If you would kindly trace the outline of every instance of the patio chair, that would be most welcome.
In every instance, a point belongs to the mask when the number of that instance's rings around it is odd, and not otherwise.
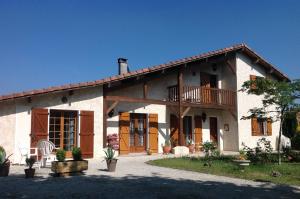
[[[54,150],[57,149],[54,144],[50,141],[46,140],[40,140],[39,142],[38,140],[37,146],[41,156],[40,165],[45,168],[47,161],[50,162],[55,161],[56,157],[53,153]]]

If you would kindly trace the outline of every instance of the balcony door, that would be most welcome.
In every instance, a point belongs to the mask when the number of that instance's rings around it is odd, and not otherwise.
[[[70,111],[52,110],[50,111],[49,132],[49,141],[53,142],[57,148],[60,148],[66,150],[66,155],[67,157],[71,157],[71,152],[73,148],[73,147],[77,146],[77,112],[75,111]]]
[[[211,104],[217,104],[218,99],[217,90],[216,91],[217,85],[217,76],[215,75],[210,74],[201,72],[200,75],[201,96],[201,101],[202,103]]]
[[[147,151],[146,150],[147,143],[146,140],[146,115],[144,114],[139,114],[134,113],[130,114],[130,133],[129,140],[130,152],[134,153]]]

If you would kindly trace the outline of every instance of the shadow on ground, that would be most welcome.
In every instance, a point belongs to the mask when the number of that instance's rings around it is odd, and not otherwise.
[[[209,181],[195,181],[183,179],[176,180],[162,177],[157,173],[152,173],[152,176],[146,177],[130,175],[120,178],[104,175],[95,176],[89,175],[62,177],[57,178],[49,177],[45,178],[41,177],[37,177],[33,179],[24,179],[24,175],[11,175],[5,178],[0,178],[0,198],[88,198],[120,198],[124,199],[131,198],[170,198],[174,199],[185,198],[259,198],[300,198],[299,189],[294,187],[277,185],[266,183],[262,184],[258,187],[248,185],[238,186],[232,183]]]

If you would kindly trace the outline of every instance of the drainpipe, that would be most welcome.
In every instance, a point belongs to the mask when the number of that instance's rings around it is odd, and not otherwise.
[[[146,125],[146,131],[147,143],[146,148],[149,149],[149,114],[146,114],[146,123],[147,127]]]

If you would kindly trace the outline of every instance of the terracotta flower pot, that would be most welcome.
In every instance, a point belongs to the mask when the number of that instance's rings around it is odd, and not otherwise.
[[[33,178],[35,174],[35,169],[24,169],[25,173],[25,177],[28,178]]]
[[[171,146],[163,146],[163,153],[165,154],[169,154],[171,151]]]
[[[107,164],[107,168],[109,172],[114,172],[116,169],[117,159],[112,159],[108,160],[107,158],[106,162]]]
[[[190,145],[188,146],[189,150],[190,153],[194,153],[195,151],[195,145],[191,144],[193,145]]]
[[[0,177],[4,177],[8,176],[10,167],[10,163],[8,162],[9,163],[5,163],[5,164],[0,166]]]

